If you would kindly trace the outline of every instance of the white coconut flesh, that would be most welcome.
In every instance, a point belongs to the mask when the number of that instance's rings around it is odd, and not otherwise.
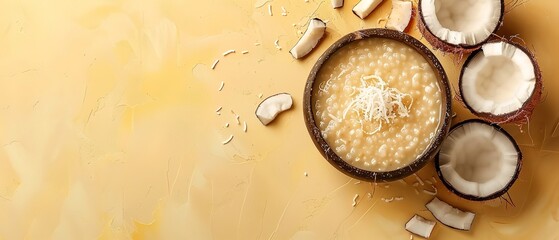
[[[475,217],[475,213],[462,211],[435,197],[432,201],[426,204],[426,208],[432,213],[435,218],[445,225],[457,229],[466,230],[470,230],[473,221]]]
[[[494,31],[497,27],[501,18],[501,0],[421,0],[422,18],[426,26],[436,37],[445,42],[456,45],[476,45],[486,40]]]
[[[462,194],[480,198],[487,197],[496,193],[506,188],[514,179],[518,167],[519,155],[516,146],[509,137],[494,127],[486,123],[480,122],[467,122],[453,129],[448,136],[443,142],[438,158],[441,177],[455,190]]]
[[[465,67],[461,81],[462,97],[466,104],[476,112],[498,115],[506,114],[519,110],[523,105],[532,96],[536,83],[536,77],[533,64],[528,54],[515,46],[511,44],[503,42],[495,42],[482,45],[482,49],[473,57]]]
[[[324,35],[326,27],[326,23],[320,19],[316,18],[310,19],[310,21],[304,34],[298,41],[294,47],[290,51],[291,55],[296,59],[302,58],[311,52],[317,45]]]
[[[358,16],[359,18],[364,19],[384,0],[361,0],[354,6],[353,10],[354,14]]]
[[[405,225],[405,229],[412,233],[420,236],[424,238],[429,238],[430,235],[436,223],[433,221],[428,220],[418,215],[414,215]]]
[[[256,115],[263,125],[267,125],[275,119],[278,115],[278,114],[291,108],[293,103],[291,95],[286,93],[281,93],[269,97],[262,101],[259,105],[256,110]]]
[[[395,30],[403,32],[406,28],[411,20],[412,14],[412,3],[409,1],[393,0],[392,5],[392,10],[386,24],[386,28]]]
[[[345,0],[331,0],[332,7],[335,8],[339,8],[343,7],[344,1]]]

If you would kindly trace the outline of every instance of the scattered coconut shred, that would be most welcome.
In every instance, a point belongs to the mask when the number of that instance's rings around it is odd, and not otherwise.
[[[214,70],[219,62],[221,60],[218,59],[216,60],[215,60],[211,67],[212,70]]]
[[[276,48],[277,49],[281,51],[282,49],[282,48],[279,44],[279,39],[275,40],[274,44]]]
[[[286,9],[284,9],[286,8],[282,6],[282,8],[281,6],[282,11],[281,15],[283,16],[287,16],[287,12],[288,13]]]
[[[352,207],[356,207],[358,203],[359,194],[355,194],[352,201]]]
[[[234,137],[233,135],[230,135],[230,137],[223,141],[222,144],[225,145],[231,142]]]
[[[223,53],[223,56],[227,56],[228,55],[236,52],[236,51],[232,49],[230,50],[229,50]]]

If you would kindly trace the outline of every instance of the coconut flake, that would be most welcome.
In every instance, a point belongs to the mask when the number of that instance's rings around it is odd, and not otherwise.
[[[310,20],[310,21],[305,32],[295,45],[290,51],[291,55],[296,59],[300,59],[310,53],[317,45],[324,35],[326,27],[326,23],[318,18],[314,18]]]
[[[428,239],[436,223],[433,221],[428,220],[418,215],[415,215],[406,223],[405,228],[406,230],[412,233],[420,236]]]
[[[230,54],[235,53],[235,51],[236,50],[232,49],[230,50],[229,50],[223,53],[223,56],[226,56]]]
[[[258,119],[263,123],[261,124],[267,125],[275,119],[278,114],[291,108],[293,102],[290,94],[284,93],[273,95],[263,100],[259,105],[256,110],[256,115]]]
[[[331,0],[332,7],[335,9],[343,7],[344,3],[344,0]]]
[[[220,60],[218,59],[216,60],[215,60],[211,67],[212,70],[215,69]]]
[[[277,49],[281,51],[282,49],[282,48],[279,44],[279,39],[275,40],[274,44],[276,48]]]
[[[273,16],[272,5],[268,5],[268,12],[270,16]]]
[[[218,87],[218,91],[222,91],[222,90],[224,86],[224,82],[222,81],[219,88]]]
[[[392,0],[392,10],[389,16],[386,24],[386,28],[396,30],[402,32],[406,29],[411,19],[412,15],[412,2],[408,1],[398,0]]]
[[[353,11],[353,13],[359,17],[359,18],[364,19],[384,0],[360,0],[354,7],[352,11]]]
[[[470,230],[473,221],[475,217],[475,213],[463,211],[452,206],[445,202],[440,200],[436,197],[426,205],[426,208],[432,213],[435,218],[445,225],[456,229],[465,230]]]
[[[352,201],[352,207],[354,207],[358,204],[357,199],[359,198],[359,194],[355,194]]]
[[[424,182],[422,180],[418,175],[414,173],[415,174],[413,174],[416,179],[421,186],[424,186]]]
[[[225,145],[231,142],[234,136],[232,135],[230,135],[230,137],[223,141],[222,144]]]

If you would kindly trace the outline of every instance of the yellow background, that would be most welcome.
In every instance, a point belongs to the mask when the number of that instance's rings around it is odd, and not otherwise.
[[[268,2],[260,0],[190,0],[140,1],[0,0],[0,239],[410,239],[403,225],[414,213],[433,219],[423,206],[432,197],[423,193],[416,195],[411,185],[416,178],[406,178],[409,186],[398,182],[375,185],[357,182],[338,172],[319,155],[305,129],[301,107],[304,84],[312,64],[329,45],[345,34],[363,28],[382,26],[391,8],[390,0],[386,1],[364,22],[350,13],[357,0],[347,0],[343,9],[333,10],[328,0],[275,0]],[[498,33],[506,37],[516,34],[538,55],[545,83],[544,102],[538,106],[529,125],[504,127],[516,138],[525,156],[523,169],[510,194],[516,208],[497,200],[479,203],[465,201],[451,194],[437,181],[440,198],[477,214],[472,231],[464,232],[450,229],[438,223],[431,239],[559,239],[559,128],[559,95],[551,91],[559,88],[557,60],[559,55],[558,2],[533,0],[514,8],[508,0],[504,26]],[[311,16],[327,20],[327,36],[309,57],[301,61],[293,60],[288,51],[296,42]],[[271,126],[263,127],[253,114],[261,93],[266,96],[279,92],[290,92],[295,100],[293,109],[283,114]],[[461,62],[459,58],[437,52],[452,83],[456,85]],[[458,121],[473,117],[459,104],[454,104]],[[425,181],[435,175],[432,163],[418,173]],[[236,122],[232,110],[248,123],[247,134]],[[386,203],[380,199],[403,195],[404,200]],[[231,133],[235,137],[229,145],[221,144]],[[352,207],[354,194],[360,194],[358,206]],[[209,69],[216,58],[221,60],[214,71]],[[225,57],[220,54],[230,49],[238,51]],[[287,17],[280,14],[282,5],[288,11]],[[410,33],[420,39],[416,26]],[[268,4],[273,6],[273,16],[268,15]],[[224,107],[220,116],[214,111],[220,106]],[[217,91],[222,80],[225,84],[223,91]],[[278,38],[281,51],[273,45]]]

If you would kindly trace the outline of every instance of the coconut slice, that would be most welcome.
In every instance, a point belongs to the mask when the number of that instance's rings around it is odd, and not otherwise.
[[[334,9],[343,7],[344,1],[345,0],[331,0],[332,6]]]
[[[395,30],[403,32],[406,28],[411,20],[412,14],[412,2],[408,1],[398,0],[392,0],[392,10],[389,16],[386,24],[386,28]]]
[[[353,13],[359,17],[359,18],[364,19],[384,0],[360,0],[354,7],[352,11],[353,11]]]
[[[429,238],[432,231],[436,223],[433,221],[428,220],[418,215],[414,215],[405,225],[405,229],[412,233],[420,236],[424,238]]]
[[[426,208],[431,212],[436,219],[445,225],[449,227],[461,230],[470,230],[473,221],[475,217],[475,214],[471,212],[466,212],[456,208],[443,201],[442,201],[435,197],[432,201],[426,204]]]
[[[290,94],[286,93],[278,93],[280,94],[273,95],[263,100],[258,106],[256,110],[256,114],[257,118],[261,121],[263,125],[267,125],[271,122],[276,118],[278,114],[291,108],[293,103],[292,99]]]
[[[296,59],[302,58],[312,51],[324,35],[326,27],[326,23],[318,18],[311,19],[305,32],[301,38],[300,38],[296,44],[290,51],[291,55]]]
[[[480,50],[473,53],[464,64],[461,75],[459,85],[462,99],[472,113],[491,122],[505,123],[510,122],[526,121],[539,101],[541,96],[542,87],[540,70],[532,54],[526,49],[514,44],[499,41],[484,44]]]
[[[496,125],[480,120],[468,120],[458,124],[452,128],[448,136],[443,142],[439,153],[435,160],[435,166],[438,174],[444,184],[449,190],[462,197],[471,200],[489,200],[500,196],[506,192],[512,185],[518,176],[521,168],[521,152],[513,138],[503,129]]]
[[[467,1],[461,0],[420,0],[419,5],[420,24],[419,25],[421,31],[429,42],[436,48],[449,52],[470,52],[476,49],[490,37],[501,26],[504,13],[504,0],[471,0]]]

